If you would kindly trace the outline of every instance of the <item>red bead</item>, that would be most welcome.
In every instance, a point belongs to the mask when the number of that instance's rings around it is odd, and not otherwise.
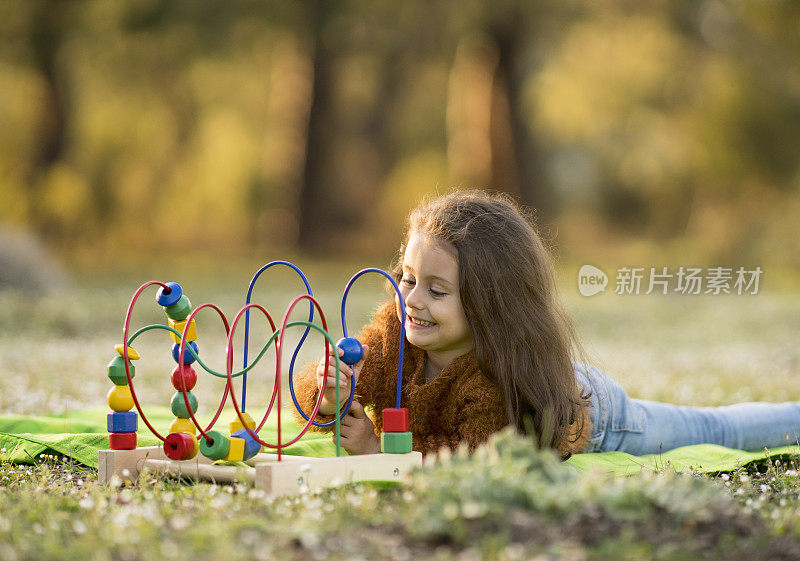
[[[181,390],[181,376],[185,384],[185,389],[188,391],[192,390],[196,384],[197,380],[197,376],[195,370],[190,366],[184,364],[183,371],[179,365],[175,367],[171,374],[171,382],[174,388],[179,391]]]
[[[124,433],[118,432],[118,433],[109,433],[109,448],[113,450],[131,450],[136,448],[137,444],[137,433],[133,432]]]
[[[172,460],[187,460],[193,458],[196,453],[196,439],[191,434],[178,432],[168,434],[165,440],[163,447],[165,455]]]
[[[406,408],[387,408],[382,410],[383,428],[383,432],[409,432],[409,410]]]

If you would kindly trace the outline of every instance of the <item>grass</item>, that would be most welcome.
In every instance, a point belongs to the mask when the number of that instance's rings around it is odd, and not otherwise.
[[[800,468],[795,461],[770,463],[717,476],[677,475],[668,472],[614,479],[575,473],[514,435],[502,434],[471,458],[461,455],[428,462],[409,487],[388,489],[357,485],[294,499],[270,500],[248,486],[187,485],[171,479],[141,479],[129,487],[98,486],[95,473],[62,458],[38,458],[33,466],[0,465],[0,559],[378,559],[620,559],[703,559],[800,558]],[[564,298],[594,361],[615,377],[632,396],[694,405],[718,405],[753,399],[777,401],[800,397],[800,354],[796,342],[800,327],[800,294],[764,291],[756,296],[695,297],[621,296],[607,294],[585,299],[565,284]],[[0,413],[43,414],[102,404],[109,385],[103,369],[113,355],[129,297],[141,281],[172,276],[158,269],[123,278],[97,275],[80,279],[65,292],[37,297],[22,293],[0,292]],[[230,316],[241,305],[249,271],[231,270],[216,274],[184,272],[176,276],[194,303],[214,301]],[[136,346],[144,357],[137,366],[137,390],[147,403],[165,404],[173,391],[166,380],[172,362],[163,335],[153,335]],[[316,286],[335,339],[339,336],[338,311],[340,292],[355,267],[314,263],[311,283]],[[300,283],[287,273],[276,273],[257,288],[258,297],[279,320]],[[222,326],[210,313],[199,321],[201,355],[220,370],[223,365],[224,341]],[[347,313],[355,332],[384,294],[379,279],[358,284]],[[252,407],[261,411],[272,382],[268,366],[255,371],[249,382]],[[136,326],[164,320],[148,292],[133,315]],[[202,407],[215,404],[221,393],[222,382],[203,378],[196,389]],[[302,362],[318,357],[322,339],[313,337],[303,350]],[[255,327],[255,346],[267,331],[263,326]]]

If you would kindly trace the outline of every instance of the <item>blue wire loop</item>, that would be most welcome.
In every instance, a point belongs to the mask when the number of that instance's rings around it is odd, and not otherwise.
[[[296,266],[290,262],[286,261],[272,261],[261,267],[255,274],[250,282],[246,298],[246,305],[251,304],[252,293],[256,282],[262,273],[274,265],[285,265],[295,270],[304,282],[308,295],[313,296],[309,281],[302,271]],[[297,406],[291,381],[294,365],[299,352],[311,328],[307,326],[291,358],[289,370],[289,385],[293,399]],[[247,370],[248,362],[249,330],[249,321],[250,309],[248,308],[245,313],[244,349],[243,352],[243,368]],[[242,386],[241,409],[244,414],[246,409],[246,394],[247,374],[245,370],[242,380]],[[313,322],[314,306],[312,301],[309,304],[310,309],[308,322]]]
[[[396,292],[401,304],[401,325],[396,398],[396,407],[401,408],[401,396],[406,317],[404,300],[396,281],[385,271],[375,268],[368,268],[360,271],[351,278],[346,287],[342,299],[341,313],[343,336],[348,337],[345,314],[347,296],[351,287],[357,278],[367,273],[374,272],[382,275],[390,281]],[[251,303],[253,289],[257,280],[263,272],[274,265],[285,265],[295,270],[303,281],[309,295],[313,296],[309,281],[301,270],[293,264],[287,261],[273,261],[260,268],[256,273],[250,283],[246,298],[246,305]],[[294,365],[299,352],[311,328],[307,326],[292,356],[288,373],[288,384],[292,400],[300,415],[308,422],[309,417],[303,412],[295,393],[293,382]],[[249,308],[245,313],[245,327],[244,340],[242,388],[242,411],[245,411],[248,362],[249,330]],[[324,423],[312,421],[313,425],[319,427],[329,427],[344,418],[351,406],[355,396],[355,384],[351,383],[349,395],[346,406],[334,420]],[[314,306],[311,302],[308,322],[313,322]]]
[[[358,272],[351,278],[346,287],[343,295],[341,309],[341,315],[343,336],[348,338],[348,333],[346,323],[346,301],[350,288],[359,277],[367,273],[374,272],[382,275],[390,281],[395,290],[400,302],[401,316],[401,326],[399,346],[398,368],[396,398],[396,408],[401,408],[401,400],[402,378],[404,355],[405,329],[406,316],[404,300],[397,284],[390,274],[380,269],[374,268],[367,268]],[[347,409],[349,411],[349,404]]]

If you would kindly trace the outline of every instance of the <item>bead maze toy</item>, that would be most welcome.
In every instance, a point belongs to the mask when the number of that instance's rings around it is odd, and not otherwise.
[[[335,381],[335,402],[341,406],[333,420],[323,423],[315,420],[325,392],[320,391],[312,412],[307,416],[296,399],[292,378],[296,358],[310,331],[314,329],[324,337],[326,382],[329,363],[328,348],[334,345],[323,313],[303,272],[289,261],[273,261],[260,268],[250,282],[245,303],[230,324],[221,309],[212,303],[205,303],[193,309],[181,286],[175,282],[149,281],[140,286],[130,301],[123,326],[123,342],[115,346],[116,354],[106,369],[113,386],[106,399],[112,412],[108,414],[109,450],[99,451],[99,481],[109,483],[113,478],[132,479],[146,471],[220,482],[249,481],[272,497],[363,480],[398,481],[422,463],[421,453],[413,451],[408,409],[401,407],[405,306],[401,305],[402,315],[395,407],[382,410],[381,453],[355,456],[342,455],[339,424],[351,407],[355,392],[355,384],[350,384],[349,396],[343,409],[338,375]],[[142,358],[131,344],[147,330],[167,330],[172,341],[171,354],[177,364],[169,378],[176,392],[169,403],[175,418],[164,437],[148,421],[134,388],[135,367],[132,362]],[[251,301],[254,286],[264,271],[275,265],[291,267],[303,280],[307,291],[290,302],[278,329],[265,307]],[[281,367],[284,336],[287,328],[306,326],[292,357],[288,372],[288,384],[294,406],[307,422],[297,436],[287,442],[281,440]],[[207,307],[217,312],[226,330],[227,338],[225,374],[216,372],[200,359],[196,315]],[[274,344],[276,353],[273,392],[266,412],[259,425],[246,411],[247,375]],[[297,442],[313,426],[335,428],[336,458],[320,458],[283,454],[283,449]],[[202,427],[196,416],[199,402],[192,391],[198,380],[197,370],[227,380],[222,399],[208,426]],[[335,345],[344,350],[342,361],[351,366],[361,360],[364,348],[356,338],[348,336],[345,314],[348,293],[356,280],[366,273],[379,273],[391,282],[402,304],[402,296],[394,279],[382,269],[368,268],[357,272],[347,284],[342,297],[341,314],[343,337]],[[148,325],[129,335],[132,313],[139,296],[151,286],[159,286],[155,298],[167,316],[167,324]],[[248,361],[250,310],[261,311],[273,332],[253,362]],[[233,338],[242,316],[244,320],[243,369],[233,372]],[[137,448],[138,418],[164,445]],[[263,441],[258,434],[275,408],[277,417],[277,443]],[[228,435],[214,428],[229,397],[236,415],[228,425]],[[292,310],[303,300],[309,300],[308,321],[288,321]],[[232,380],[242,377],[241,401],[236,396]],[[323,326],[313,323],[315,308]],[[338,372],[340,357],[333,353]],[[276,452],[263,453],[262,447]]]

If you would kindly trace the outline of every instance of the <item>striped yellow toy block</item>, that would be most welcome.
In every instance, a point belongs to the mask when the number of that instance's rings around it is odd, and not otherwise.
[[[186,324],[186,320],[175,320],[168,317],[168,325],[182,334]],[[186,342],[198,340],[197,339],[196,323],[193,319],[187,332]],[[170,332],[170,336],[175,343],[179,344],[181,340],[180,336],[175,335],[174,333]]]
[[[240,429],[244,428],[238,415],[236,415],[229,424],[230,433],[232,434]],[[242,417],[244,418],[247,427],[254,431],[256,427],[256,423],[248,413],[242,411]]]
[[[137,351],[133,348],[129,346],[128,349],[128,356],[129,360],[139,360],[140,356]],[[124,344],[120,343],[115,346],[115,350],[118,352],[119,356],[124,356],[124,350],[123,345]]]
[[[229,439],[230,443],[230,447],[227,455],[223,458],[225,461],[238,462],[243,461],[245,450],[245,443],[244,439],[233,437]]]

